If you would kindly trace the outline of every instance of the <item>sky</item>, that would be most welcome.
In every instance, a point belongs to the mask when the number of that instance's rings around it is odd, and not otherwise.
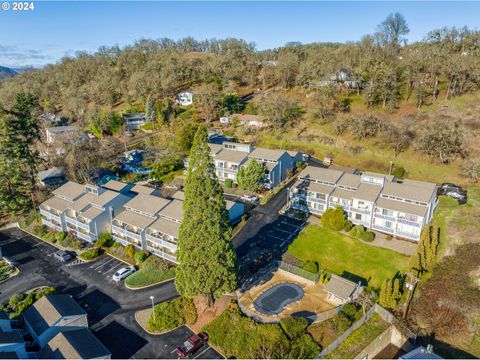
[[[399,12],[403,14],[410,28],[409,42],[420,40],[431,30],[445,26],[467,26],[473,29],[480,29],[480,2],[414,1],[370,1],[338,1],[334,2],[320,1],[301,2],[275,1],[260,2],[254,1],[175,2],[159,1],[142,2],[138,1],[34,1],[34,10],[13,12],[10,0],[10,10],[0,10],[0,65],[9,67],[40,66],[58,61],[63,57],[74,55],[76,51],[93,52],[103,45],[123,47],[143,38],[157,39],[164,37],[178,39],[188,36],[198,39],[236,37],[255,43],[258,50],[277,47],[291,41],[298,41],[302,43],[358,41],[365,34],[373,33],[378,25],[392,12]]]

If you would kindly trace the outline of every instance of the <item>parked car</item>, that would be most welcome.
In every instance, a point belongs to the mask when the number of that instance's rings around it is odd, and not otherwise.
[[[444,195],[451,197],[456,200],[457,200],[459,204],[465,204],[467,201],[468,200],[466,191],[455,191],[451,190],[453,191],[447,191]]]
[[[241,198],[245,201],[252,202],[252,203],[256,203],[258,201],[258,197],[257,197],[253,195],[245,195]]]
[[[443,183],[439,188],[439,193],[440,195],[444,195],[448,192],[451,191],[462,192],[463,190],[461,187],[452,183]]]
[[[123,267],[113,274],[112,279],[117,282],[122,280],[124,279],[135,272],[136,270],[134,266],[130,266],[126,267]]]
[[[69,253],[63,250],[60,250],[54,253],[54,258],[61,261],[62,262],[67,262],[73,259],[73,256]]]
[[[177,347],[175,351],[179,357],[183,358],[187,357],[191,355],[206,344],[208,340],[208,335],[204,333],[199,333],[198,335],[194,335],[188,338],[181,346]]]

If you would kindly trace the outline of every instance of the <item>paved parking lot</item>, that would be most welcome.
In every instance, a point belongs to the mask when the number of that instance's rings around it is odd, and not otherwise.
[[[287,251],[288,247],[298,235],[305,225],[304,221],[293,219],[286,216],[279,216],[275,221],[260,228],[256,235],[252,237],[241,245],[237,250],[237,254],[240,258],[241,267],[240,272],[240,279],[244,280],[252,275],[261,268],[275,260],[279,260],[283,254]]]
[[[0,288],[0,303],[5,303],[11,295],[31,289],[38,286],[54,286],[58,292],[72,295],[87,312],[90,327],[94,333],[111,352],[113,358],[174,358],[172,350],[183,343],[193,333],[185,326],[168,334],[155,336],[147,334],[136,322],[134,318],[135,311],[151,306],[150,296],[154,296],[155,302],[161,302],[177,296],[174,284],[170,282],[146,289],[132,291],[125,288],[123,282],[115,283],[111,277],[116,270],[125,265],[120,261],[106,255],[92,262],[73,265],[76,262],[62,263],[53,257],[56,248],[17,229],[0,232],[0,244],[3,254],[19,265],[22,271],[18,276],[2,284]],[[214,349],[205,348],[198,351],[194,356],[200,358],[222,358]]]

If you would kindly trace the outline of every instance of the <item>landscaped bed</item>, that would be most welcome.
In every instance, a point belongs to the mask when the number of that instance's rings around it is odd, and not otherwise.
[[[338,347],[327,355],[327,358],[332,359],[352,359],[357,355],[377,337],[391,325],[386,322],[376,313],[361,326],[350,334]]]
[[[305,228],[299,236],[289,247],[289,253],[304,262],[309,261],[318,262],[320,268],[348,277],[352,275],[360,277],[368,281],[368,285],[374,287],[380,287],[383,281],[388,278],[392,278],[398,272],[403,272],[408,269],[409,257],[388,249],[371,246],[351,237],[338,232],[332,231],[320,226],[309,225]]]
[[[128,277],[125,281],[126,286],[133,288],[138,288],[155,284],[168,280],[173,279],[175,275],[175,270],[174,266],[152,255],[143,262],[140,266],[142,267],[140,269]]]

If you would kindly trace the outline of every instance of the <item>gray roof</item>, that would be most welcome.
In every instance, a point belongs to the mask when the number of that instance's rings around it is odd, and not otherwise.
[[[85,328],[76,330],[63,331],[59,333],[49,341],[47,345],[40,353],[40,358],[67,359],[92,359],[109,357],[111,354],[109,350],[94,336],[90,330]]]
[[[353,191],[348,190],[344,189],[339,189],[341,188],[336,187],[334,191],[330,194],[330,196],[339,198],[347,200],[351,200],[353,195],[356,193]]]
[[[357,287],[357,283],[351,281],[339,276],[332,274],[330,279],[326,285],[324,289],[328,292],[334,295],[338,298],[345,300],[348,300],[353,293]]]
[[[119,181],[115,180],[111,180],[101,186],[103,187],[107,189],[108,189],[119,192],[123,190],[128,187],[131,187],[131,184],[129,184]]]
[[[127,210],[123,210],[116,215],[113,219],[121,222],[125,224],[131,225],[141,229],[147,228],[155,219],[154,217],[144,215],[131,211]]]
[[[161,216],[181,221],[183,217],[183,208],[182,210],[183,201],[177,199],[173,199],[172,201],[159,212],[159,216]]]
[[[177,238],[179,237],[179,233],[180,223],[162,218],[159,218],[153,223],[149,226],[149,229],[169,235],[174,237]]]
[[[312,180],[319,180],[332,183],[335,183],[339,180],[343,173],[342,171],[329,169],[318,167],[308,166],[299,174],[299,178],[308,178]]]
[[[388,181],[391,182],[396,178],[392,175],[384,174],[375,172],[367,171],[366,171],[361,174],[365,175],[380,178],[384,178]]]
[[[271,149],[263,148],[256,148],[249,154],[249,158],[264,159],[266,160],[277,161],[281,158],[286,151],[286,150]]]
[[[393,210],[399,212],[425,217],[428,208],[425,206],[418,205],[406,203],[402,201],[399,201],[382,198],[381,197],[377,200],[376,205],[377,207],[382,208]]]
[[[432,197],[435,193],[436,189],[435,184],[431,184],[422,182],[417,182],[410,181],[405,183],[397,183],[387,182],[382,190],[382,194],[413,200],[425,202],[429,202]],[[419,186],[420,183],[424,185]]]
[[[360,185],[361,183],[361,176],[352,174],[350,173],[344,173],[338,182],[338,185],[341,185],[357,189]]]
[[[208,142],[209,149],[210,147],[211,155],[213,156],[219,152],[219,151],[223,149],[223,146],[221,144],[209,143]]]
[[[180,191],[176,191],[171,197],[173,199],[181,200],[181,201],[185,200],[185,193],[183,191],[179,190]]]
[[[148,186],[140,185],[137,184],[133,186],[129,191],[139,194],[145,194],[149,195],[153,194],[156,190],[153,188]]]
[[[48,199],[40,205],[40,208],[45,208],[45,207],[57,210],[58,211],[62,212],[68,208],[72,206],[72,202],[65,200],[61,198],[55,196]]]
[[[146,194],[138,194],[124,205],[125,208],[131,208],[145,213],[149,215],[154,216],[169,203],[169,200],[155,196]]]
[[[72,125],[73,126],[66,126],[50,127],[45,130],[49,132],[52,133],[61,133],[78,131],[80,127],[76,126]]]
[[[78,197],[84,193],[86,192],[85,187],[86,186],[70,181],[63,185],[53,191],[54,195],[66,198],[72,200]]]
[[[36,335],[40,335],[59,320],[66,316],[86,316],[87,314],[70,295],[61,294],[63,295],[47,295],[38,300],[23,313],[23,318],[32,328]]]
[[[399,359],[406,359],[404,360],[411,359],[428,359],[426,360],[433,359],[443,359],[443,358],[439,356],[432,351],[427,350],[427,348],[421,346],[399,357]]]
[[[53,167],[46,170],[40,171],[39,171],[37,175],[38,179],[43,182],[44,180],[55,177],[63,177],[65,174],[65,168],[63,167]]]
[[[234,163],[238,163],[238,164],[242,162],[247,158],[248,154],[248,153],[242,151],[238,151],[226,149],[222,149],[222,150],[218,152],[215,156],[215,160],[226,161]]]
[[[332,186],[321,184],[311,182],[308,187],[308,190],[314,192],[324,194],[330,194],[334,189],[334,187]]]
[[[375,201],[379,195],[381,191],[381,187],[376,185],[370,184],[362,183],[359,187],[355,192],[353,196],[353,198],[354,198],[371,202]]]

